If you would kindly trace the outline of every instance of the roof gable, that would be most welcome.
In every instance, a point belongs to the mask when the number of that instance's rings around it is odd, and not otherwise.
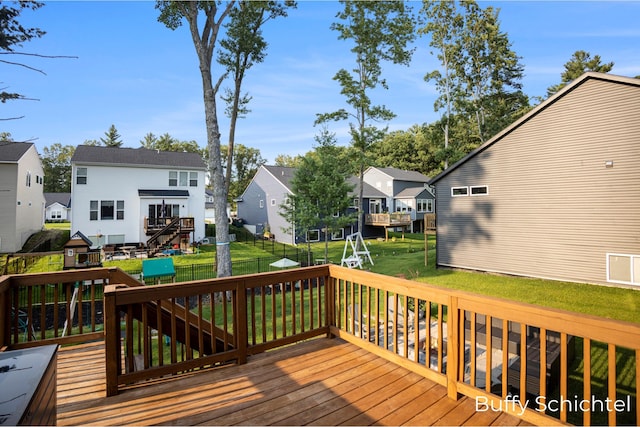
[[[291,183],[295,174],[296,168],[291,167],[275,166],[271,166],[263,165],[262,167],[278,181],[289,191],[291,192]]]
[[[65,207],[70,207],[71,193],[44,193],[45,201],[45,206],[50,206],[57,203]]]
[[[152,166],[183,168],[205,169],[205,165],[204,161],[200,155],[196,153],[163,151],[140,148],[135,149],[131,148],[105,147],[99,146],[78,145],[72,157],[71,161],[75,163],[80,163],[110,165],[122,165],[144,167],[154,167]]]
[[[534,118],[553,104],[565,97],[589,80],[598,80],[617,84],[640,87],[640,79],[613,75],[609,74],[593,72],[587,72],[534,108],[522,117],[461,159],[450,167],[439,174],[429,181],[430,186],[434,184],[473,158],[504,138],[515,130]]]
[[[17,142],[5,141],[0,143],[0,163],[15,163],[19,161],[22,157],[33,145],[33,143],[25,143]]]

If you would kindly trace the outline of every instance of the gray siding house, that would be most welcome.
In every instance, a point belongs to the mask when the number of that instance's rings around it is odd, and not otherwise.
[[[384,210],[376,210],[372,206],[367,213],[398,212],[410,214],[411,218],[410,232],[422,230],[424,214],[434,212],[435,207],[435,197],[429,184],[430,178],[416,171],[408,171],[391,167],[369,167],[364,174],[364,181],[385,195]]]
[[[436,188],[437,206],[437,265],[567,281],[605,284],[640,285],[640,80],[598,73],[586,73],[431,181]]]
[[[285,231],[289,226],[279,212],[280,206],[291,194],[290,184],[294,174],[295,168],[263,165],[259,169],[241,196],[235,200],[237,204],[238,217],[244,221],[245,227],[255,234],[271,233],[277,241],[290,244],[295,244],[294,233]]]

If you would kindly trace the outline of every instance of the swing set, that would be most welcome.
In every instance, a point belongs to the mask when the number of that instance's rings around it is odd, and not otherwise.
[[[361,269],[363,268],[363,263],[368,259],[372,266],[374,264],[367,247],[360,232],[355,233],[347,236],[346,239],[341,264],[341,266],[346,266],[349,268],[353,268],[357,267]],[[351,254],[347,256],[348,247],[351,247]]]

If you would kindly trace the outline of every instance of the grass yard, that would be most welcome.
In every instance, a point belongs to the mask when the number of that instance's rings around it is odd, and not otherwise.
[[[403,241],[398,233],[390,233],[396,239],[387,241],[367,240],[367,246],[374,262],[373,266],[367,264],[365,268],[373,272],[393,276],[401,275],[406,278],[441,287],[460,290],[527,303],[636,323],[640,323],[640,290],[528,278],[477,272],[451,270],[435,268],[435,236],[429,236],[428,267],[425,267],[424,236],[420,234],[407,234]],[[340,264],[345,244],[341,242],[329,242],[329,260],[336,264]],[[312,249],[316,258],[324,252],[324,243],[313,243]]]
[[[70,230],[71,223],[69,222],[48,222],[44,224],[44,228],[46,229],[57,230]]]

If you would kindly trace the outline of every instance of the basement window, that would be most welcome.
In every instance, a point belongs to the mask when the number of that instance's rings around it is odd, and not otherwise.
[[[607,256],[607,282],[636,285],[640,285],[640,255],[622,254],[615,254],[609,253]]]
[[[489,186],[483,185],[481,186],[471,186],[470,188],[471,196],[478,196],[487,195],[489,194],[488,187]]]
[[[468,196],[468,194],[469,188],[465,186],[463,187],[452,187],[451,190],[451,196],[454,197],[463,197]]]

